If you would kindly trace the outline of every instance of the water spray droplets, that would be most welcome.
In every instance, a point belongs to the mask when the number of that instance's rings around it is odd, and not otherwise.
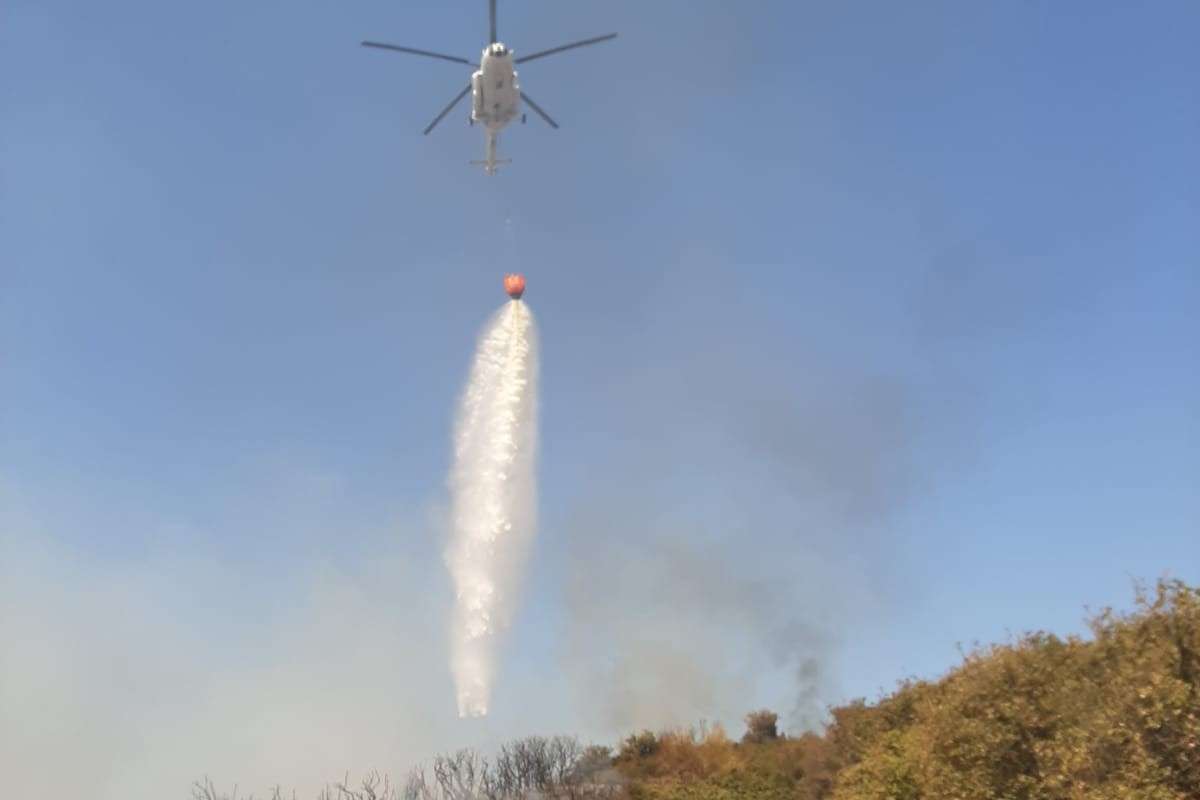
[[[507,303],[483,330],[460,407],[455,434],[455,462],[449,479],[452,496],[452,530],[445,558],[454,582],[457,600],[452,637],[452,664],[461,716],[485,715],[489,704],[497,634],[506,626],[514,604],[520,569],[535,526],[536,386],[536,337],[532,317],[523,302]]]

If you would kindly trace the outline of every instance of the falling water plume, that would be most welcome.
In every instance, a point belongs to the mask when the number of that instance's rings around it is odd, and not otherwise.
[[[455,458],[449,481],[452,501],[450,540],[446,555],[457,598],[452,624],[451,669],[455,680],[459,716],[483,716],[488,712],[498,637],[508,625],[513,612],[522,567],[536,527],[537,369],[536,327],[528,307],[520,300],[511,300],[490,319],[480,337],[455,426]]]

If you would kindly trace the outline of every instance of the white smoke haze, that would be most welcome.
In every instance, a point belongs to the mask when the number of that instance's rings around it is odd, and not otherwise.
[[[0,511],[0,768],[8,794],[28,797],[185,798],[193,781],[210,775],[220,790],[261,797],[277,782],[307,798],[348,770],[380,769],[399,774],[414,762],[458,743],[462,733],[451,729],[441,621],[411,610],[428,607],[437,594],[422,560],[381,545],[369,560],[345,569],[321,563],[282,567],[278,576],[249,575],[226,559],[161,553],[113,561],[52,541],[63,533]],[[381,543],[420,529],[415,523],[379,533]]]
[[[7,793],[17,797],[86,797],[117,800],[191,797],[191,783],[209,776],[220,792],[263,798],[279,783],[286,797],[313,798],[329,783],[379,770],[400,781],[411,767],[466,745],[490,754],[500,742],[534,733],[576,731],[566,690],[555,683],[554,667],[524,669],[507,677],[504,692],[484,719],[464,723],[455,716],[454,683],[446,665],[451,642],[446,622],[454,606],[449,577],[438,565],[439,543],[427,534],[436,529],[423,509],[361,509],[358,496],[344,496],[322,478],[338,474],[329,468],[299,470],[295,465],[277,481],[252,482],[248,506],[229,505],[221,530],[169,519],[144,529],[147,538],[171,538],[167,546],[115,556],[87,543],[112,541],[122,514],[87,504],[58,515],[42,496],[0,476],[0,769]],[[314,536],[322,529],[329,554],[281,554],[270,569],[210,541],[230,533],[240,549],[252,538],[284,543]],[[256,510],[260,497],[270,494],[278,507]],[[187,537],[172,535],[166,528],[186,529]]]
[[[499,637],[510,624],[518,593],[520,576],[536,526],[537,370],[537,338],[532,316],[526,304],[518,300],[507,303],[492,317],[481,334],[455,426],[455,456],[449,482],[451,493],[450,539],[445,558],[454,583],[456,602],[452,623],[451,670],[455,680],[459,716],[485,716],[489,708]]]

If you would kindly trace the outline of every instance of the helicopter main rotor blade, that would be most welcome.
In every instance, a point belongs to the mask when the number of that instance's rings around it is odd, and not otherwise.
[[[472,88],[470,83],[469,83],[436,117],[422,133],[427,136],[439,122],[455,107]]]
[[[550,49],[533,53],[529,55],[515,59],[514,63],[519,64],[562,52],[568,50],[598,43],[616,38],[618,34],[612,33],[568,44]]]
[[[489,27],[490,35],[489,44],[496,43],[498,40],[497,29],[496,6],[496,0],[489,0]]]
[[[554,129],[558,129],[559,125],[541,108],[523,91],[520,93],[524,102],[526,103]]]
[[[471,66],[476,66],[474,63],[464,58],[423,50],[384,43],[368,41],[362,41],[362,46],[388,50],[445,60],[457,63],[465,64]]]

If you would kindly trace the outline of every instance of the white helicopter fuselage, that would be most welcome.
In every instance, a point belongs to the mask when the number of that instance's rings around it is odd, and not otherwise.
[[[472,121],[485,125],[489,131],[498,132],[520,115],[521,99],[518,75],[514,67],[513,53],[500,43],[494,43],[483,50],[479,69],[472,76]]]
[[[471,77],[472,101],[471,121],[485,126],[486,143],[484,160],[476,163],[482,164],[488,174],[495,174],[497,164],[509,162],[496,159],[497,138],[500,131],[521,115],[521,94],[513,59],[513,52],[497,41],[484,49],[480,61],[480,67]]]

